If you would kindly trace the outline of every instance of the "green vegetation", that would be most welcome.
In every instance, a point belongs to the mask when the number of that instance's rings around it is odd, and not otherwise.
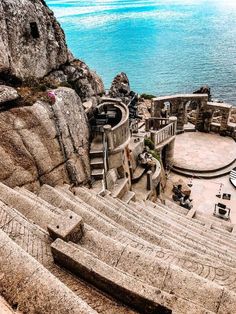
[[[155,151],[156,150],[150,150],[149,152],[152,156],[152,157],[156,159],[160,162],[161,158],[160,160],[160,154]]]
[[[150,150],[154,150],[155,148],[155,146],[153,142],[150,138],[145,138],[144,143],[144,145],[149,147]]]
[[[140,95],[140,97],[145,99],[150,100],[156,97],[156,96],[150,94],[146,94],[144,93]]]

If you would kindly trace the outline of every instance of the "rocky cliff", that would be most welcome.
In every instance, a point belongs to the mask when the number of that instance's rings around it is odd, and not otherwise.
[[[90,173],[88,156],[89,136],[89,131],[87,122],[87,118],[84,112],[82,104],[77,94],[72,89],[66,88],[60,88],[55,91],[56,101],[53,105],[43,101],[38,101],[32,106],[14,108],[0,113],[0,181],[11,187],[20,186],[24,186],[32,190],[36,190],[42,183],[47,183],[53,186],[60,184],[66,183],[78,185],[88,180]]]
[[[104,94],[104,86],[100,77],[83,62],[74,58],[67,47],[64,33],[54,16],[43,0],[0,0],[0,122],[0,163],[1,167],[0,180],[10,186],[25,186],[35,191],[43,182],[53,185],[63,183],[68,183],[77,185],[86,183],[90,178],[89,155],[89,127],[83,104],[92,99],[92,103],[96,105],[100,95]],[[55,103],[51,103],[47,96],[49,90],[55,90]]]

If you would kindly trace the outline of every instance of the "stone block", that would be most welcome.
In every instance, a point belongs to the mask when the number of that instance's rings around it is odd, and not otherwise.
[[[55,218],[51,224],[49,224],[47,228],[51,238],[55,240],[55,239],[60,238],[65,241],[77,242],[81,239],[83,235],[84,227],[82,218],[73,212],[69,210],[67,210],[61,215],[59,215]]]

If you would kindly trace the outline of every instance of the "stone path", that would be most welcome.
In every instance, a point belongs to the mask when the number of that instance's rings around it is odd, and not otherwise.
[[[174,155],[173,162],[174,166],[184,169],[192,170],[197,171],[209,171],[218,169],[224,167],[233,162],[236,158],[236,143],[232,138],[219,136],[214,134],[194,132],[195,133],[184,133],[177,136],[176,139]]]

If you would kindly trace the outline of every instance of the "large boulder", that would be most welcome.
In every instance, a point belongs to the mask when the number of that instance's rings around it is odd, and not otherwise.
[[[72,89],[66,88],[60,88],[55,91],[56,99],[55,103],[51,105],[45,101],[38,101],[32,106],[14,108],[0,113],[0,166],[1,170],[0,177],[0,181],[11,187],[20,186],[24,186],[32,190],[37,190],[42,184],[46,183],[53,186],[60,184],[67,183],[77,185],[86,183],[90,176],[90,171],[88,151],[89,147],[89,132],[87,120],[82,104],[77,94]]]
[[[114,98],[120,98],[129,97],[131,91],[130,89],[130,85],[129,80],[126,74],[122,72],[116,76],[113,81],[109,92],[110,96]]]
[[[64,32],[55,18],[52,11],[49,9],[43,0],[0,0],[0,84],[18,86],[22,83],[30,85],[38,81],[38,85],[43,84],[56,87],[61,85],[73,87],[84,102],[94,96],[102,94],[105,92],[103,83],[101,79],[95,72],[90,70],[84,62],[75,59],[68,49],[66,44]]]
[[[212,98],[211,94],[211,90],[209,86],[207,85],[205,85],[201,87],[197,90],[192,93],[195,94],[207,94],[208,96],[208,101],[211,101],[211,96]]]
[[[66,45],[64,33],[54,16],[52,12],[43,1],[39,0],[0,0],[0,61],[0,72],[6,72],[22,79],[29,77],[41,78],[51,71],[68,62],[69,58],[69,53]]]

